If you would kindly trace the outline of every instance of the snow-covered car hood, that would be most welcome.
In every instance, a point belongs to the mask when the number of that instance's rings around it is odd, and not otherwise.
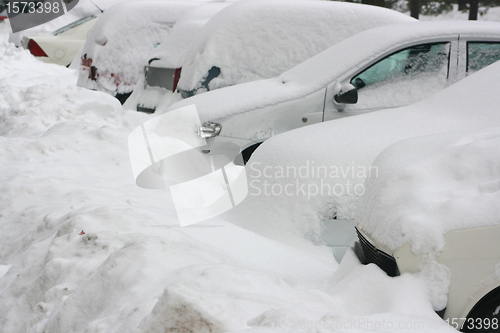
[[[500,126],[481,130],[425,136],[404,140],[389,147],[382,152],[373,163],[379,170],[378,177],[368,179],[366,183],[366,193],[360,200],[357,221],[360,227],[374,239],[393,250],[408,242],[417,252],[424,253],[444,248],[444,233],[456,230],[500,224],[500,182]],[[491,124],[498,125],[498,121]]]

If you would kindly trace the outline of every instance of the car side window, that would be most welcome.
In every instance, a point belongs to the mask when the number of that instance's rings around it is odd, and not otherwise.
[[[499,60],[500,60],[500,42],[467,42],[467,75],[470,75],[491,64]]]
[[[392,107],[407,105],[427,97],[433,92],[439,91],[446,86],[449,69],[450,42],[430,43],[413,46],[399,51],[379,61],[353,77],[349,82],[358,89],[359,98],[357,104],[351,105],[348,109],[366,109]]]

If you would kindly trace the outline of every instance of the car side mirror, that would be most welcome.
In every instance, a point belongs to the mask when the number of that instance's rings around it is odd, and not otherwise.
[[[351,84],[348,83],[341,86],[340,90],[334,97],[335,102],[341,104],[356,104],[358,100],[358,92],[356,88]]]

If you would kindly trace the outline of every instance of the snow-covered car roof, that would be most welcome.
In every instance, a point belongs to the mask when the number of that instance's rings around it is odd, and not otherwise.
[[[132,90],[143,71],[143,67],[155,45],[159,43],[170,30],[177,20],[190,10],[203,4],[203,2],[189,1],[174,1],[149,0],[145,1],[132,1],[117,4],[104,12],[92,29],[82,51],[82,55],[87,59],[92,59],[92,65],[96,67],[99,74],[98,85],[104,90],[121,93],[128,92]],[[84,71],[80,73],[78,85],[90,88],[96,88],[92,85],[88,86]]]
[[[178,68],[182,66],[182,62],[188,50],[191,43],[201,29],[211,17],[224,8],[231,4],[229,3],[206,3],[208,4],[193,9],[180,18],[176,23],[168,35],[154,51],[150,54],[150,59],[156,59],[153,61],[150,60],[150,64],[158,67],[173,68]]]
[[[239,113],[247,112],[306,96],[321,89],[341,76],[347,70],[354,71],[370,63],[374,62],[387,53],[413,41],[418,42],[424,39],[428,40],[457,34],[471,36],[500,36],[500,22],[443,21],[434,22],[419,22],[390,25],[373,28],[362,32],[343,41],[307,60],[275,78],[246,83],[213,91],[186,99],[170,106],[167,110],[171,110],[188,105],[195,104],[200,115],[202,121],[223,119]],[[158,114],[166,111],[158,108]]]
[[[500,102],[498,73],[500,72],[500,62],[497,62],[460,81],[420,102],[404,107],[383,110],[321,123],[289,131],[273,137],[264,142],[253,154],[249,162],[251,186],[266,183],[268,189],[288,189],[293,195],[248,196],[247,201],[248,211],[241,211],[237,217],[244,219],[246,215],[252,215],[252,220],[258,220],[260,206],[274,207],[273,211],[267,211],[263,220],[274,220],[293,225],[307,235],[320,234],[320,218],[355,219],[359,197],[364,194],[364,180],[378,177],[378,169],[372,167],[372,163],[385,148],[399,141],[409,138],[446,132],[474,130],[500,125]]]
[[[394,250],[409,242],[416,253],[429,252],[444,249],[444,233],[456,230],[500,224],[500,182],[500,126],[477,131],[459,132],[418,137],[399,142],[384,150],[373,163],[379,170],[379,177],[369,179],[366,184],[366,193],[360,200],[357,219],[359,226],[375,240]]]
[[[195,89],[213,66],[220,68],[221,74],[209,83],[210,90],[239,83],[274,77],[291,68],[301,62],[346,38],[366,29],[382,25],[414,21],[411,17],[395,11],[379,7],[331,1],[288,1],[284,0],[268,1],[239,1],[214,16],[203,28],[198,37],[191,45],[183,64],[183,71],[178,88],[187,91]]]

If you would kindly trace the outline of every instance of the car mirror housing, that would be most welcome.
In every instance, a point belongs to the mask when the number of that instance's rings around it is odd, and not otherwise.
[[[358,100],[358,92],[356,88],[351,84],[347,83],[347,84],[342,85],[339,92],[333,96],[336,103],[343,104],[356,104]]]

